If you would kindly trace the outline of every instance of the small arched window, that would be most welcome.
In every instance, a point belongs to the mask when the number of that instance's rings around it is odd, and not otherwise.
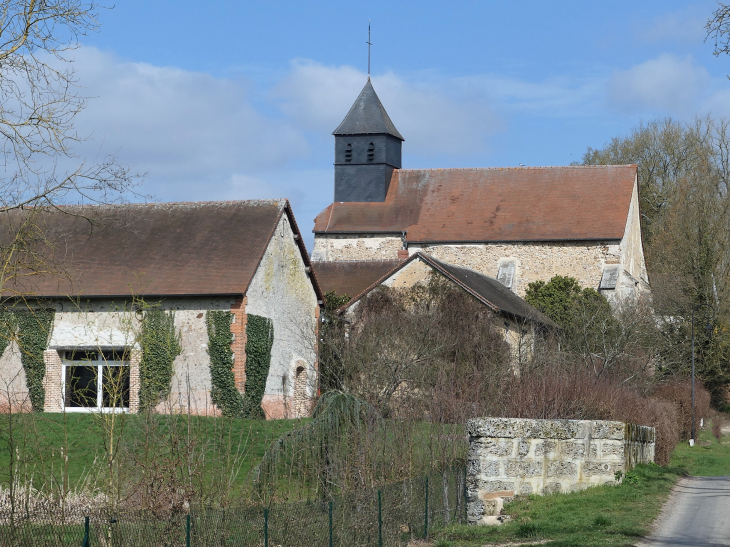
[[[352,160],[352,145],[348,143],[346,147],[345,154],[345,162],[351,162]]]
[[[368,147],[367,156],[367,161],[369,162],[373,162],[374,160],[375,150],[374,143],[370,142]]]

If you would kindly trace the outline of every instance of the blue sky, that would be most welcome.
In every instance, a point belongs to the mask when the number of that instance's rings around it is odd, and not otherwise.
[[[687,121],[698,115],[730,116],[730,57],[714,57],[703,28],[717,3],[669,1],[554,2],[404,1],[335,2],[127,0],[101,13],[101,32],[84,37],[74,58],[83,94],[93,97],[77,121],[78,132],[89,137],[76,152],[91,159],[110,152],[146,175],[141,190],[161,201],[181,201],[288,197],[309,244],[313,217],[331,201],[333,192],[333,132],[365,83],[367,66],[367,24],[372,19],[372,83],[404,138],[403,161],[405,168],[560,165],[579,160],[588,146],[598,147],[643,121],[664,115]]]

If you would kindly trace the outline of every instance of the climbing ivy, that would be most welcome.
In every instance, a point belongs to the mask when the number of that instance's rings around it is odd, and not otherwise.
[[[269,372],[274,334],[273,324],[271,320],[257,315],[248,315],[246,328],[247,338],[245,349],[246,355],[246,375],[245,390],[248,400],[248,407],[245,413],[252,418],[265,418],[261,405]]]
[[[174,320],[174,312],[167,312],[158,308],[152,308],[145,312],[143,317],[140,340],[142,351],[142,356],[140,364],[140,379],[139,400],[140,408],[144,410],[153,407],[170,394],[171,381],[173,374],[173,363],[175,359],[182,351],[179,333],[175,331]]]
[[[208,350],[210,361],[211,382],[212,386],[211,391],[212,402],[219,408],[224,416],[242,416],[247,405],[244,396],[236,389],[233,369],[233,352],[231,348],[233,337],[230,327],[232,318],[231,311],[211,310],[206,315],[206,321],[209,341]]]
[[[20,310],[14,314],[18,329],[18,341],[21,353],[21,360],[26,376],[26,384],[29,391],[32,409],[37,412],[44,411],[45,393],[43,382],[45,374],[45,366],[43,354],[47,347],[55,313],[54,309]]]
[[[0,356],[2,356],[7,347],[14,338],[17,330],[17,321],[15,316],[11,311],[5,310],[0,312]]]

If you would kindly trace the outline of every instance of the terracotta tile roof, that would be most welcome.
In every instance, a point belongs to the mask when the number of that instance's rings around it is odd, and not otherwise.
[[[472,270],[442,262],[422,252],[417,252],[384,274],[338,310],[342,312],[361,299],[398,271],[414,260],[422,261],[468,292],[489,307],[496,313],[508,316],[515,319],[533,322],[552,328],[560,328],[553,321],[495,279]]]
[[[323,292],[335,291],[339,295],[357,296],[375,282],[403,261],[397,260],[391,261],[357,261],[335,262],[313,262],[313,267]]]
[[[38,250],[48,257],[59,275],[34,275],[16,282],[12,287],[6,286],[6,296],[10,289],[45,297],[74,295],[89,296],[171,295],[240,295],[245,293],[281,216],[288,215],[293,229],[298,232],[288,200],[275,200],[111,205],[91,207],[72,206],[63,208],[64,212],[41,210],[38,219],[39,226],[50,244],[41,246]],[[297,242],[305,263],[309,266],[309,259],[300,234]],[[322,294],[312,276],[319,299]],[[84,216],[95,219],[92,224]],[[4,222],[13,222],[9,216]]]
[[[385,202],[376,203],[334,202],[316,217],[314,233],[400,233],[406,230],[408,242],[526,241],[619,239],[623,237],[637,169],[636,165],[605,166],[400,170],[394,170]]]

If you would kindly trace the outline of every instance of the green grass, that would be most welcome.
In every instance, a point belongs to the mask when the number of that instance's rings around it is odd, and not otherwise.
[[[720,442],[713,436],[710,429],[699,431],[699,439],[693,448],[685,441],[679,444],[671,456],[670,465],[674,467],[680,467],[686,470],[688,474],[698,476],[725,476],[730,475],[730,439],[727,435],[723,437]]]
[[[104,458],[105,427],[99,415],[67,413],[63,414],[44,413],[15,415],[13,432],[16,451],[10,449],[8,415],[0,416],[0,484],[8,485],[11,453],[21,465],[17,467],[38,486],[50,475],[60,476],[64,458],[62,448],[67,446],[68,464],[68,480],[73,490]],[[120,452],[128,459],[130,451],[141,450],[146,439],[158,443],[169,443],[169,453],[181,449],[171,442],[173,432],[184,436],[189,432],[199,450],[208,457],[209,461],[219,463],[227,457],[240,456],[240,468],[234,484],[240,487],[246,479],[249,472],[260,460],[271,442],[300,424],[300,420],[248,420],[193,416],[188,423],[186,416],[153,415],[145,425],[145,416],[129,414],[117,424],[117,434],[121,433]],[[22,465],[25,460],[29,465]]]

